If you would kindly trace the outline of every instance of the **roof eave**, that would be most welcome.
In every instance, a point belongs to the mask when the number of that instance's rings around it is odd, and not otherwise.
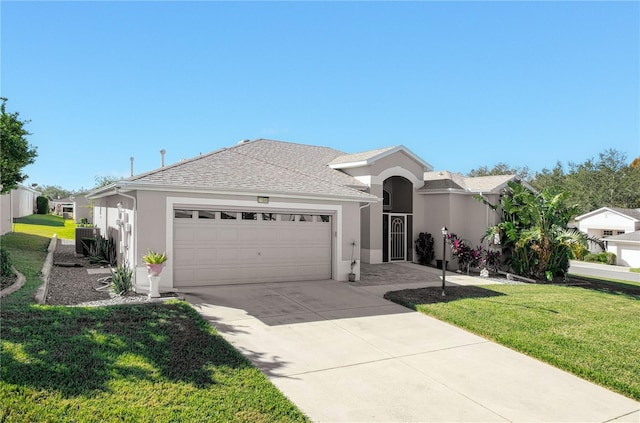
[[[117,194],[119,192],[127,192],[136,190],[151,191],[170,191],[175,192],[223,195],[282,197],[300,199],[305,199],[339,201],[356,202],[375,203],[383,200],[367,193],[361,193],[364,195],[333,195],[302,193],[279,191],[249,190],[239,191],[236,189],[215,188],[202,186],[198,187],[135,182],[133,181],[121,181],[120,183],[116,183],[92,192],[88,198],[95,199]]]

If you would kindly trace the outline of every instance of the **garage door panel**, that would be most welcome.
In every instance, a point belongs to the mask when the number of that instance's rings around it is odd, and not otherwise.
[[[234,242],[238,240],[238,229],[234,227],[222,227],[218,228],[217,227],[218,239],[221,242]]]
[[[174,224],[174,286],[198,286],[223,284],[286,281],[318,280],[331,278],[331,260],[332,224],[325,222],[318,222],[316,217],[313,222],[243,220],[197,219],[175,219]]]
[[[217,227],[212,225],[203,225],[194,230],[194,239],[199,242],[209,243],[212,240],[218,240],[218,232],[219,232]]]

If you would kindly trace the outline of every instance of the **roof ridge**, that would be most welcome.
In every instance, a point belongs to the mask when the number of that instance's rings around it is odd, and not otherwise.
[[[232,152],[233,153],[258,161],[296,173],[309,177],[321,182],[359,192],[363,192],[361,191],[346,185],[338,184],[334,182],[315,176],[317,175],[307,173],[300,170],[289,167],[266,160],[262,158],[253,156],[236,151]],[[303,143],[298,145],[304,145]]]

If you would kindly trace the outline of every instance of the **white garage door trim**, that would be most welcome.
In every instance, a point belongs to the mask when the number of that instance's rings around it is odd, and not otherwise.
[[[187,197],[166,197],[166,242],[168,259],[163,277],[163,286],[174,287],[173,276],[174,216],[174,208],[189,207],[198,208],[196,207],[239,209],[269,212],[273,210],[281,212],[289,211],[294,212],[323,212],[333,215],[332,222],[333,232],[331,250],[331,265],[332,279],[337,279],[337,258],[342,256],[342,206],[333,204],[294,203],[275,201],[271,201],[267,204],[259,203],[255,200],[210,199]]]

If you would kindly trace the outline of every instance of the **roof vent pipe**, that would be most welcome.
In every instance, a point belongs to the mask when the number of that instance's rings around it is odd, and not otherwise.
[[[238,145],[250,142],[250,140],[248,139],[244,139],[242,140],[241,140],[237,143]]]
[[[165,162],[164,157],[166,153],[166,151],[167,150],[163,149],[161,151],[160,149],[161,159],[161,167],[163,167],[165,166]]]
[[[131,161],[130,168],[130,176],[133,176],[134,174],[134,157],[130,157],[130,163]]]

